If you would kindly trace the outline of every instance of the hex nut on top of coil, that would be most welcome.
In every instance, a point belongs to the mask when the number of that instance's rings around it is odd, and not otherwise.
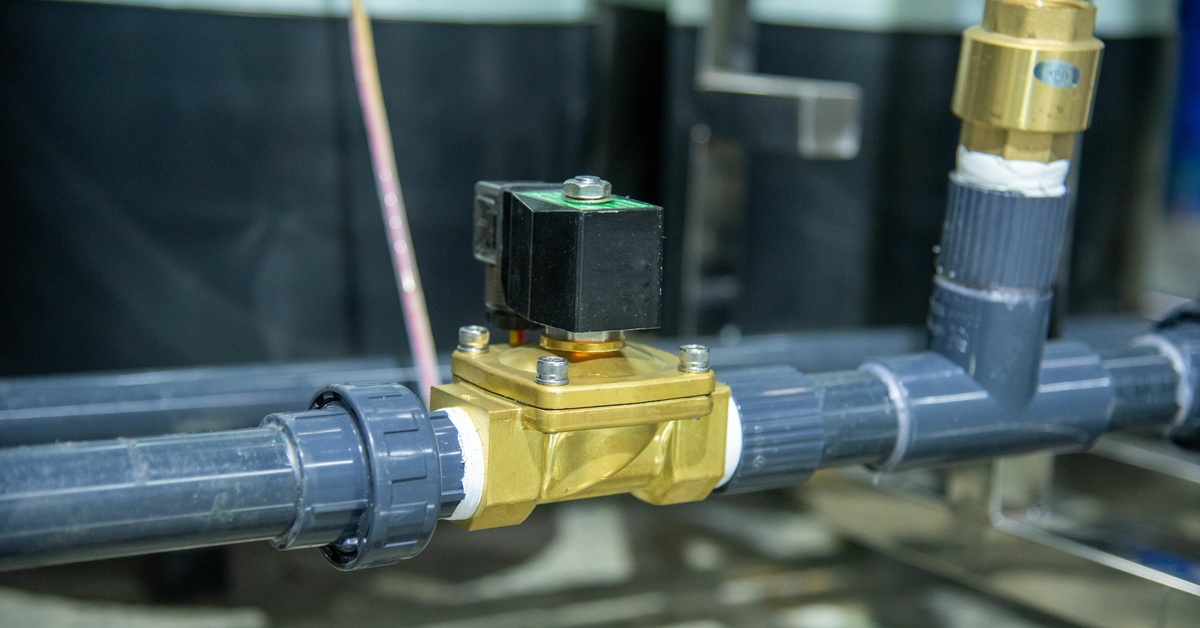
[[[591,175],[579,175],[563,182],[563,196],[568,199],[579,202],[601,202],[611,197],[612,193],[611,183],[599,177]]]

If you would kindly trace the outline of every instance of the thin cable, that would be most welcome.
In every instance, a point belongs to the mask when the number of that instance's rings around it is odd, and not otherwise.
[[[370,21],[361,0],[353,0],[350,27],[353,62],[357,88],[367,133],[371,158],[394,271],[403,309],[407,334],[417,370],[421,397],[427,401],[431,387],[440,383],[438,363],[426,304],[424,299],[398,176],[391,134],[382,94]]]

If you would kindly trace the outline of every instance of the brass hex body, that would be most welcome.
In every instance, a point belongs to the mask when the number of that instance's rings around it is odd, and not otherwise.
[[[1080,0],[987,0],[982,25],[965,30],[951,109],[963,120],[960,143],[968,149],[1014,159],[1048,162],[1072,157],[1076,134],[1089,126],[1103,44],[1093,36],[1097,9],[1091,4]]]
[[[458,524],[471,530],[518,524],[539,504],[597,496],[628,493],[655,505],[701,500],[709,495],[724,473],[726,428],[730,399],[729,387],[716,383],[713,373],[680,372],[676,355],[630,342],[622,350],[600,354],[558,352],[532,345],[509,347],[492,345],[487,353],[454,352],[452,360],[453,383],[432,388],[430,409],[459,407],[469,415],[480,435],[486,472],[481,501],[474,515]],[[559,386],[536,384],[536,358],[549,355],[565,356],[570,362],[569,383]]]

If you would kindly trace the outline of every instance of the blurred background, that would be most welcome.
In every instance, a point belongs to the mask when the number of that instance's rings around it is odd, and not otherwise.
[[[667,224],[663,338],[717,336],[732,348],[743,338],[783,332],[804,352],[827,331],[867,327],[894,330],[864,354],[918,346],[959,126],[949,109],[962,28],[979,22],[983,0],[761,0],[713,5],[703,0],[370,0],[380,70],[417,257],[438,347],[451,349],[459,325],[483,322],[482,270],[471,254],[471,193],[476,180],[560,180],[588,171],[612,180],[614,192],[664,206]],[[388,368],[411,362],[355,91],[344,0],[12,1],[0,4],[0,329],[0,377],[363,358]],[[806,495],[782,494],[656,510],[625,499],[549,507],[520,528],[467,535],[445,525],[427,552],[405,566],[345,575],[326,568],[315,552],[278,555],[263,544],[0,574],[0,626],[304,626],[334,623],[469,626],[601,625],[692,626],[1059,626],[1065,621],[842,538],[805,510]],[[1106,45],[1093,122],[1077,162],[1073,253],[1064,265],[1056,304],[1060,321],[1122,316],[1154,318],[1200,293],[1200,1],[1102,0],[1097,33]],[[698,80],[715,70],[827,81],[859,90],[827,120],[797,121],[795,100]]]
[[[370,1],[400,173],[438,345],[449,348],[459,325],[482,320],[482,272],[470,256],[470,204],[475,180],[560,180],[585,171],[606,175],[618,193],[664,205],[669,222],[664,330],[669,336],[922,323],[959,122],[948,111],[962,28],[979,20],[982,1],[750,2],[743,33],[726,56],[738,70],[852,83],[861,87],[859,145],[852,158],[806,157],[777,137],[796,132],[788,116],[697,89],[698,39],[710,9],[704,1],[595,3],[585,0],[490,2]],[[407,351],[352,77],[344,4],[328,0],[142,0],[126,2],[7,2],[0,13],[0,165],[4,231],[1,321],[11,331],[0,354],[0,375],[373,355],[404,355]],[[1100,2],[1098,33],[1107,44],[1092,128],[1083,141],[1069,288],[1059,301],[1072,315],[1151,309],[1167,295],[1196,296],[1196,217],[1200,211],[1197,48],[1179,24],[1198,22],[1194,2]]]

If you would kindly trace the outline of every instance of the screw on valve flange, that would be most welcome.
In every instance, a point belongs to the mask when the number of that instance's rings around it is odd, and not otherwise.
[[[469,353],[482,353],[487,352],[490,339],[490,331],[485,327],[477,325],[460,327],[458,334],[459,339],[458,350]]]
[[[680,362],[679,369],[680,371],[692,373],[702,373],[710,371],[710,355],[709,350],[706,346],[697,344],[689,344],[680,346],[679,355]]]
[[[540,356],[537,362],[537,372],[536,383],[544,385],[563,385],[568,383],[568,361],[564,358],[557,356]]]

